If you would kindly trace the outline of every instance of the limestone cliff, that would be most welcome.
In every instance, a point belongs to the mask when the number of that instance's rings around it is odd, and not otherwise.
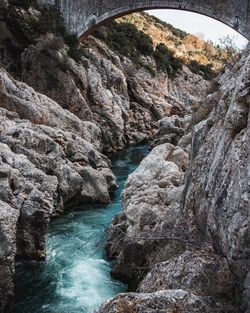
[[[0,252],[0,260],[1,268],[0,275],[1,305],[3,310],[13,296],[13,281],[15,258],[44,259],[46,254],[45,247],[45,232],[51,217],[61,213],[65,206],[88,201],[108,203],[110,194],[116,187],[116,180],[110,169],[110,160],[98,151],[100,147],[100,130],[94,123],[84,122],[71,113],[64,110],[55,102],[43,95],[37,93],[30,87],[23,83],[17,82],[1,68],[0,73],[0,200],[1,208],[0,231],[1,235]]]
[[[65,109],[69,110],[83,120],[93,121],[102,128],[102,141],[104,151],[116,151],[122,149],[127,145],[141,142],[151,139],[158,129],[157,122],[165,116],[176,114],[183,116],[190,113],[190,105],[194,102],[199,102],[208,83],[198,75],[192,74],[188,68],[184,67],[180,75],[173,79],[169,79],[164,73],[160,74],[153,78],[144,68],[138,69],[131,60],[122,58],[111,50],[101,41],[91,36],[87,41],[82,44],[82,55],[80,63],[68,58],[64,48],[54,56],[55,60],[51,61],[52,50],[49,56],[43,55],[44,45],[54,43],[55,38],[49,38],[25,51],[22,57],[23,67],[23,76],[26,82],[40,92],[44,93],[56,101]],[[46,63],[49,70],[43,70]]]
[[[242,83],[237,97],[233,98],[235,88],[231,74],[241,70],[240,63],[220,81],[227,81],[231,89],[222,97],[223,88],[202,102],[208,83],[201,75],[193,73],[185,64],[172,77],[158,68],[156,60],[151,56],[140,56],[138,62],[113,50],[101,40],[93,36],[76,48],[73,38],[63,39],[57,24],[53,32],[44,30],[44,17],[58,13],[54,11],[42,12],[36,8],[14,5],[15,1],[2,1],[0,5],[1,27],[0,48],[1,61],[0,78],[0,289],[0,306],[5,310],[9,305],[13,296],[13,282],[16,258],[43,260],[46,256],[45,239],[46,229],[51,218],[62,213],[65,207],[88,201],[107,203],[116,185],[116,180],[110,168],[110,160],[102,153],[118,151],[130,144],[142,142],[154,138],[153,146],[160,144],[129,179],[124,194],[124,212],[114,221],[107,250],[111,258],[119,258],[113,274],[126,280],[143,293],[121,296],[103,308],[103,312],[112,312],[116,307],[133,312],[135,304],[141,311],[146,312],[158,304],[165,310],[170,308],[176,311],[182,304],[191,312],[210,312],[228,307],[228,313],[234,305],[227,301],[227,296],[234,294],[236,280],[234,276],[245,249],[244,228],[239,228],[240,223],[245,223],[244,202],[239,202],[240,214],[235,214],[237,193],[230,192],[232,199],[224,200],[227,193],[217,199],[216,193],[226,175],[214,176],[209,171],[214,166],[226,171],[227,167],[221,159],[223,155],[232,167],[233,176],[239,170],[239,181],[245,182],[243,172],[245,163],[239,157],[239,169],[233,158],[244,144],[245,117],[248,99],[244,89],[246,73],[241,72]],[[216,150],[212,150],[215,136],[220,147],[223,138],[228,148],[214,157],[216,164],[211,163]],[[217,206],[224,208],[233,198],[235,205],[230,212],[230,219],[222,216]],[[235,119],[228,113],[228,127],[222,123],[225,113],[223,105],[228,105]],[[171,54],[163,49],[172,65],[177,63]],[[246,272],[243,268],[238,279],[241,287]],[[216,105],[211,114],[212,118],[204,121],[204,117],[211,112],[210,104]],[[240,192],[247,187],[241,183],[233,192]],[[195,124],[192,149],[190,127]],[[200,172],[198,155],[204,163],[204,170]],[[216,289],[214,272],[221,276]],[[174,270],[177,276],[174,282],[169,273]],[[191,166],[187,173],[190,148]],[[185,200],[183,206],[179,202],[183,194]],[[229,248],[229,242],[234,242],[233,248]],[[197,109],[195,113],[191,119],[192,110]],[[207,297],[219,297],[218,301]],[[186,291],[175,291],[181,287]]]
[[[110,162],[103,152],[121,150],[129,144],[137,143],[151,139],[158,129],[157,121],[166,116],[176,115],[181,117],[191,113],[190,105],[194,102],[199,102],[208,84],[202,76],[194,74],[185,66],[175,78],[170,78],[163,72],[153,77],[145,67],[138,67],[131,59],[123,57],[110,49],[104,42],[92,36],[72,53],[72,47],[66,45],[61,35],[46,32],[42,34],[37,30],[42,27],[40,19],[48,13],[32,8],[13,5],[14,1],[6,1],[0,3],[0,13],[2,17],[0,43],[1,58],[0,81],[0,232],[1,236],[0,251],[0,305],[4,312],[11,302],[13,295],[13,283],[16,258],[40,260],[46,258],[45,236],[46,230],[51,218],[62,213],[65,207],[91,201],[107,203],[116,185],[116,180],[110,168]],[[150,65],[150,58],[143,61]],[[57,14],[52,10],[51,14]]]
[[[171,70],[171,66],[181,66],[173,56],[171,51],[164,49],[157,50],[157,63],[152,55],[143,55],[144,47],[152,50],[151,37],[143,36],[141,50],[135,54],[139,56],[134,58],[132,52],[128,54],[121,53],[121,48],[124,44],[117,39],[115,52],[108,45],[94,37],[90,37],[77,48],[72,38],[67,38],[63,40],[60,27],[49,28],[50,18],[56,19],[56,11],[42,12],[31,8],[27,9],[11,5],[11,0],[9,5],[2,9],[5,21],[0,26],[3,31],[2,46],[2,63],[5,68],[37,91],[46,95],[51,98],[64,108],[77,115],[80,119],[98,124],[102,130],[102,141],[104,151],[116,151],[123,148],[128,144],[141,142],[152,138],[157,130],[157,121],[166,116],[176,114],[182,117],[191,113],[190,106],[193,102],[199,102],[202,97],[208,83],[203,78],[198,68],[195,75],[185,63],[174,78],[170,78],[164,71],[158,68]],[[135,36],[134,41],[140,38],[141,34],[138,30],[133,30]],[[163,31],[164,27],[158,24],[159,31]]]
[[[112,274],[129,283],[131,289],[140,293],[120,295],[103,306],[98,312],[103,313],[119,310],[129,312],[151,312],[153,308],[174,312],[249,312],[249,206],[249,80],[250,60],[248,47],[240,61],[220,76],[214,92],[210,92],[200,105],[195,110],[187,130],[192,126],[192,142],[190,152],[190,163],[187,168],[188,158],[180,146],[187,150],[186,140],[189,136],[185,130],[181,139],[180,127],[174,127],[173,118],[167,119],[162,123],[166,136],[165,141],[176,139],[176,146],[165,143],[156,147],[129,178],[123,193],[123,211],[113,222],[107,247],[109,256],[116,259],[116,265]],[[185,183],[183,177],[186,170]]]

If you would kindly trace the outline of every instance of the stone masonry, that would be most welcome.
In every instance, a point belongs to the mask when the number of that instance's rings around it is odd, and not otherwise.
[[[250,38],[250,0],[166,0],[38,0],[41,5],[58,5],[64,17],[66,28],[71,32],[80,36],[88,34],[101,24],[106,21],[132,12],[150,9],[158,9],[162,8],[167,9],[174,9],[190,11],[206,15],[224,23],[229,26],[235,29],[249,40]]]

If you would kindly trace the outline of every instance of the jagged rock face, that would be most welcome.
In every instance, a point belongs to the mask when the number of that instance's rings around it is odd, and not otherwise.
[[[172,190],[177,188],[170,171],[163,166],[166,159],[165,148],[171,146],[174,151],[183,151],[180,147],[164,144],[156,147],[141,165],[135,173],[130,176],[123,195],[124,212],[114,219],[107,247],[110,256],[115,258],[117,262],[114,271],[115,276],[137,283],[129,287],[142,293],[122,295],[104,305],[98,312],[117,312],[132,311],[151,312],[153,304],[158,309],[164,309],[173,312],[180,310],[188,313],[191,308],[183,306],[181,299],[175,297],[176,289],[183,289],[201,298],[200,303],[207,297],[212,301],[212,312],[249,312],[249,174],[247,169],[249,162],[249,84],[250,58],[248,49],[237,64],[219,78],[220,88],[216,87],[215,92],[209,94],[202,104],[196,107],[194,114],[188,123],[175,116],[163,119],[160,123],[162,127],[158,133],[163,135],[162,142],[176,142],[190,153],[190,163],[185,182],[181,179],[178,184],[179,192],[173,192],[177,196],[172,198]],[[161,307],[164,302],[164,292],[171,292],[173,301],[177,307]],[[201,306],[192,308],[190,312],[202,312],[209,309],[209,305],[205,304],[205,308]],[[172,158],[173,166],[183,171],[178,158]],[[147,160],[152,160],[151,169],[145,177]],[[159,299],[159,290],[162,290],[159,302],[152,304],[153,299]],[[165,178],[160,194],[158,187]],[[154,144],[162,140],[158,135]],[[194,127],[190,138],[190,126]],[[159,168],[163,169],[163,177]],[[191,138],[192,145],[188,146]],[[245,297],[244,304],[241,297]]]
[[[60,214],[65,206],[87,201],[108,203],[110,199],[109,192],[113,191],[117,185],[116,180],[110,168],[110,161],[97,150],[100,146],[100,129],[92,123],[84,122],[71,113],[67,112],[52,100],[36,92],[25,84],[14,80],[1,68],[0,73],[0,193],[0,234],[1,238],[0,251],[0,287],[1,291],[0,306],[5,309],[13,295],[13,276],[15,268],[15,257],[34,259],[44,259],[46,254],[45,247],[45,236],[46,230],[52,216]]]
[[[110,161],[100,152],[105,151],[116,151],[124,148],[128,144],[138,143],[153,137],[158,127],[156,122],[166,116],[176,115],[181,119],[187,114],[191,113],[190,107],[193,102],[199,102],[207,83],[201,76],[192,74],[185,66],[173,82],[164,73],[152,78],[147,70],[138,67],[130,60],[122,57],[113,52],[101,41],[91,37],[81,47],[82,58],[79,63],[68,57],[68,48],[59,37],[49,34],[40,37],[34,28],[34,23],[41,13],[31,8],[27,10],[9,4],[5,1],[0,3],[0,14],[5,22],[4,35],[8,39],[10,51],[6,51],[6,45],[1,46],[1,63],[12,72],[22,76],[23,83],[16,81],[4,70],[0,68],[0,138],[1,148],[0,179],[2,219],[11,230],[10,236],[3,240],[3,250],[0,261],[2,269],[0,306],[5,307],[13,293],[13,277],[15,257],[34,259],[44,259],[46,254],[44,240],[46,229],[52,217],[62,213],[64,207],[87,201],[108,203],[110,194],[116,187],[116,180],[110,168]],[[151,65],[152,60],[146,59],[142,61]],[[11,252],[4,250],[7,245],[11,247]],[[2,50],[6,56],[2,60]],[[182,179],[177,174],[176,180]],[[49,98],[36,92],[46,94]],[[140,224],[147,223],[141,219]]]
[[[1,71],[1,107],[6,108],[1,110],[1,142],[7,144],[15,154],[24,154],[39,169],[49,176],[56,176],[58,180],[60,196],[63,202],[62,205],[79,196],[79,200],[109,202],[109,191],[112,191],[116,186],[116,181],[110,169],[110,162],[107,157],[98,152],[97,148],[100,148],[100,131],[97,126],[89,122],[83,122],[74,115],[64,110],[58,105],[45,96],[38,94],[31,88],[24,84],[16,82],[8,76],[6,72]],[[19,119],[25,116],[27,120]]]
[[[154,148],[154,149],[142,162],[136,171],[129,176],[122,196],[123,210],[120,216],[116,218],[110,230],[107,248],[108,254],[110,258],[117,257],[117,263],[113,271],[113,275],[124,280],[129,283],[131,288],[135,289],[138,282],[138,272],[141,272],[140,268],[145,267],[155,259],[156,255],[160,258],[160,249],[162,245],[157,244],[157,238],[164,236],[167,237],[172,235],[172,229],[178,216],[179,204],[184,184],[184,174],[188,164],[188,155],[180,147],[176,147],[170,144],[164,144]]]
[[[49,177],[43,172],[39,170],[23,155],[17,155],[5,144],[0,143],[1,169],[1,176],[2,180],[1,189],[1,200],[7,203],[18,212],[20,212],[19,223],[21,227],[17,233],[17,240],[20,242],[18,248],[21,250],[16,253],[33,258],[42,258],[44,251],[44,232],[43,228],[48,224],[48,221],[53,212],[55,201],[54,196],[56,196],[57,190],[57,181],[56,177]],[[40,228],[36,224],[39,220]]]
[[[100,148],[100,129],[94,124],[90,122],[85,122],[76,117],[75,115],[62,109],[59,105],[47,97],[35,92],[34,89],[28,86],[24,83],[18,82],[10,77],[5,71],[1,69],[0,92],[1,90],[1,107],[7,109],[7,110],[16,112],[21,119],[28,119],[34,124],[40,124],[52,127],[57,127],[76,134],[92,143],[94,143],[96,148]]]
[[[242,283],[250,267],[249,242],[249,137],[250,124],[249,113],[249,88],[250,64],[249,49],[247,49],[242,58],[232,69],[220,77],[221,88],[219,101],[207,118],[195,126],[193,132],[193,140],[191,154],[191,163],[190,172],[187,179],[187,190],[185,196],[185,210],[194,212],[195,221],[199,228],[208,235],[213,243],[215,251],[226,257],[235,276],[242,289]],[[214,102],[212,98],[219,95],[209,95],[210,104]]]
[[[13,274],[15,270],[14,263],[15,265],[16,243],[16,224],[19,217],[19,210],[12,207],[7,204],[7,203],[0,200],[0,255],[0,284],[1,296],[0,305],[3,309],[9,304],[12,299],[14,286],[13,279]],[[4,179],[2,172],[0,180]]]
[[[62,37],[48,33],[42,36],[35,25],[43,13],[31,8],[27,10],[10,3],[7,10],[0,6],[0,14],[3,14],[3,25],[5,22],[5,38],[0,38],[1,62],[5,67],[39,92],[45,94],[55,101],[64,108],[78,116],[81,120],[95,122],[101,129],[102,148],[106,151],[112,152],[125,148],[127,144],[139,143],[152,138],[158,129],[157,121],[165,117],[175,114],[181,117],[191,113],[190,106],[193,102],[201,101],[208,83],[200,75],[194,74],[185,65],[175,79],[170,79],[165,73],[158,73],[156,62],[153,57],[140,56],[140,60],[133,61],[111,50],[101,41],[91,36],[81,44],[81,48],[76,52],[80,60],[76,62],[69,57],[71,48],[65,45]],[[10,50],[15,52],[14,56],[8,51],[7,61],[2,55],[7,52],[2,50]],[[152,72],[157,72],[156,76],[152,78]],[[3,43],[7,40],[9,45]]]
[[[140,68],[130,60],[120,56],[112,51],[100,40],[91,37],[81,45],[82,61],[77,63],[68,57],[64,45],[57,52],[53,47],[58,44],[59,39],[52,36],[39,39],[37,44],[26,50],[22,56],[23,80],[36,89],[52,98],[64,108],[75,114],[81,119],[95,122],[102,130],[102,136],[103,148],[107,151],[116,151],[123,148],[128,144],[138,143],[152,138],[158,127],[156,122],[164,117],[176,114],[182,117],[191,113],[190,106],[193,102],[200,101],[208,83],[198,75],[192,74],[186,66],[174,80],[170,79],[164,74],[160,74],[153,78],[145,68]],[[145,62],[151,67],[152,60],[146,58]]]
[[[201,250],[194,249],[186,251],[177,257],[161,263],[156,263],[140,284],[139,291],[142,292],[155,292],[161,290],[181,288],[191,292],[199,296],[218,296],[227,295],[234,285],[233,276],[230,271],[228,263],[225,258],[221,258],[214,254],[211,249],[205,249]]]
[[[157,145],[135,173],[130,176],[123,194],[124,211],[116,217],[111,228],[107,248],[108,256],[117,260],[113,275],[129,282],[131,288],[144,293],[122,295],[104,305],[98,312],[152,312],[159,310],[170,312],[239,312],[232,303],[243,288],[243,282],[249,268],[248,241],[248,209],[249,191],[247,165],[249,138],[249,50],[237,65],[220,78],[221,88],[201,102],[207,83],[198,75],[194,75],[185,67],[175,79],[171,80],[161,73],[153,79],[147,70],[137,67],[131,61],[116,54],[100,41],[90,37],[88,41],[82,44],[82,57],[79,63],[68,57],[67,48],[60,38],[50,34],[40,38],[22,53],[22,79],[39,91],[50,97],[39,94],[26,84],[15,81],[4,70],[0,70],[0,283],[1,292],[0,306],[5,307],[13,294],[13,277],[15,256],[42,260],[45,256],[44,236],[51,217],[60,213],[65,205],[73,205],[80,201],[109,202],[109,194],[116,186],[116,181],[110,169],[110,162],[100,151],[116,151],[131,143],[137,143],[152,138],[160,127],[153,145]],[[14,18],[28,37],[30,33],[30,17],[34,18],[38,12],[15,9],[9,16]],[[249,296],[249,273],[245,282],[245,298]],[[185,182],[185,175],[189,160],[189,150],[191,158],[190,168]],[[145,58],[143,63],[153,67],[152,60]],[[195,102],[196,110],[191,119],[192,107]]]
[[[171,290],[159,291],[155,293],[132,293],[119,295],[113,300],[109,301],[100,308],[96,313],[131,313],[135,312],[142,313],[163,312],[172,313],[182,312],[189,313],[197,313],[201,312],[208,313],[233,313],[236,312],[227,307],[222,303],[215,303],[211,298],[207,297],[200,297],[193,294],[180,289],[176,290]]]
[[[189,153],[191,145],[191,131],[190,127],[191,117],[189,114],[184,117],[180,117],[177,115],[172,115],[172,116],[164,118],[158,121],[159,128],[152,142],[152,146],[159,145],[165,143],[170,143],[174,145],[178,145]]]
[[[0,263],[1,269],[0,273],[1,281],[0,285],[1,291],[0,304],[4,311],[13,295],[13,275],[15,271],[15,258],[17,255],[35,259],[40,259],[45,257],[44,246],[45,242],[44,237],[46,227],[53,212],[57,193],[57,181],[56,177],[49,177],[43,172],[39,170],[30,162],[26,156],[13,153],[9,147],[5,144],[0,143],[0,176],[1,181],[0,188],[1,218],[0,222],[1,238],[1,256]]]

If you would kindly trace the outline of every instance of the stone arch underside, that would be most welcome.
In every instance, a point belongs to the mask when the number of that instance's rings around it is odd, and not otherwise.
[[[108,20],[130,13],[143,10],[152,9],[170,9],[185,10],[206,15],[227,25],[235,29],[249,40],[250,38],[250,0],[185,0],[138,0],[140,1],[132,0],[37,0],[43,5],[57,5],[60,9],[63,15],[66,27],[71,32],[77,34],[79,37],[89,33],[99,25]]]

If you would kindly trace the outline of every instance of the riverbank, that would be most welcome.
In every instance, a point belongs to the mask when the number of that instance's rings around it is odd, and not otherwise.
[[[112,266],[112,262],[107,261],[104,250],[104,246],[106,238],[106,230],[109,226],[113,218],[121,209],[120,197],[126,180],[129,174],[133,172],[148,152],[148,146],[138,146],[129,148],[117,155],[112,156],[112,169],[118,180],[119,187],[115,192],[111,203],[107,205],[88,205],[80,206],[53,221],[49,227],[46,239],[47,257],[44,262],[19,262],[16,267],[15,292],[16,298],[13,313],[33,312],[34,313],[63,313],[67,312],[82,313],[91,313],[100,306],[102,302],[127,289],[125,285],[111,278],[110,273]]]

